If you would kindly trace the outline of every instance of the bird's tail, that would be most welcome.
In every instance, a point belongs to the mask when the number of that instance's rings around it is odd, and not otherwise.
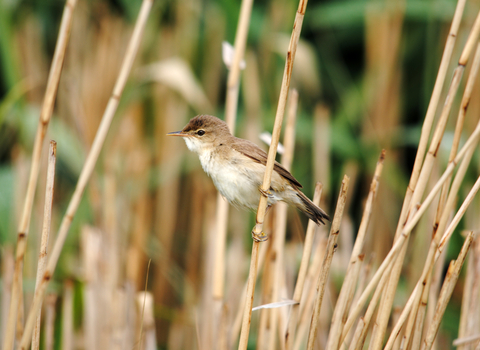
[[[299,190],[297,189],[296,194],[301,201],[295,201],[295,206],[304,213],[313,221],[318,225],[320,225],[320,223],[325,224],[324,219],[331,221],[329,215],[325,213],[322,209],[317,206],[307,197]]]

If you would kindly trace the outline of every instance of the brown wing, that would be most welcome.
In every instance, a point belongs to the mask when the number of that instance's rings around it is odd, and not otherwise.
[[[231,147],[235,150],[241,153],[259,163],[266,165],[267,159],[267,153],[261,149],[254,143],[244,139],[234,138]],[[302,186],[294,177],[294,176],[279,163],[275,161],[274,170],[280,175],[289,181],[298,188],[302,188]]]

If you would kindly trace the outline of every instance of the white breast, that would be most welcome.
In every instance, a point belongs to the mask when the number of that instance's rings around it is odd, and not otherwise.
[[[257,209],[260,196],[259,188],[263,179],[264,166],[260,164],[251,161],[244,156],[233,151],[231,157],[226,161],[219,162],[211,152],[204,151],[199,153],[199,158],[204,170],[212,179],[219,192],[232,204],[238,207],[253,209]],[[269,204],[273,204],[277,201],[273,197]],[[248,167],[245,166],[244,162],[248,162]]]

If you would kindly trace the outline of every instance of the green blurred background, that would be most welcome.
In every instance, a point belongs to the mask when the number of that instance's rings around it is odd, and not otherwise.
[[[213,114],[223,119],[227,70],[221,59],[222,41],[234,42],[240,2],[228,0],[155,1],[136,62],[103,151],[72,226],[51,289],[60,292],[63,279],[73,279],[80,301],[85,279],[81,238],[84,225],[95,226],[103,232],[115,232],[115,252],[119,254],[116,281],[120,286],[129,279],[138,291],[144,288],[147,259],[153,259],[149,282],[154,293],[158,343],[165,349],[173,327],[202,296],[202,286],[207,274],[204,270],[208,242],[205,234],[214,216],[216,192],[197,160],[179,140],[165,139],[165,132],[179,130],[195,114]],[[324,182],[323,207],[332,214],[343,173],[352,177],[348,209],[349,229],[346,250],[358,227],[372,174],[381,149],[387,149],[385,167],[365,251],[378,263],[390,248],[415,155],[421,129],[456,3],[449,0],[369,1],[349,0],[345,1],[309,1],[293,73],[292,87],[298,90],[300,98],[296,132],[296,149],[292,172],[303,185],[307,195],[312,197],[315,181]],[[34,137],[64,3],[56,0],[34,1],[2,0],[0,4],[0,240],[2,259],[12,253],[16,239],[16,230],[25,192]],[[67,205],[111,92],[141,2],[120,0],[116,1],[80,1],[75,9],[73,27],[48,137],[58,142],[58,153],[52,238]],[[236,134],[260,144],[259,133],[272,130],[288,42],[298,2],[289,0],[254,2],[247,45],[246,68],[242,74]],[[42,168],[31,223],[24,287],[28,301],[33,289],[42,215],[46,164]],[[416,235],[402,279],[407,290],[421,273],[411,266],[424,260],[424,247],[430,236],[431,216],[418,226],[424,235]],[[232,209],[230,222],[231,242],[240,238],[246,265],[253,215]],[[454,68],[480,5],[479,1],[468,2],[451,64]],[[288,241],[299,244],[307,219],[291,211]],[[455,121],[452,117],[432,179],[439,176],[446,163]],[[467,114],[466,132],[470,132],[480,111],[477,86]],[[448,339],[454,337],[458,310],[445,327]],[[464,188],[474,181],[479,171],[472,170]],[[75,327],[81,328],[81,304]],[[478,169],[478,156],[474,156],[473,169]],[[459,299],[453,299],[453,309],[459,308]],[[457,234],[454,253],[462,240]]]

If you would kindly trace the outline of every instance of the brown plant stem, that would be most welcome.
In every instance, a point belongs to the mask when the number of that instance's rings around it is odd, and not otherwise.
[[[285,271],[284,260],[284,252],[287,220],[287,203],[278,203],[276,208],[275,225],[275,235],[271,255],[274,260],[273,268],[272,293],[271,302],[276,302],[280,300],[280,294],[282,275],[282,271]],[[281,158],[282,164],[285,168],[290,171],[293,159],[295,139],[295,125],[298,103],[298,93],[295,89],[290,93],[289,105],[284,138],[284,153]],[[278,349],[277,342],[278,336],[277,327],[281,309],[273,308],[269,310],[270,321],[269,322],[270,326],[269,333],[268,349],[273,350]]]
[[[225,262],[228,218],[229,206],[219,192],[217,198],[216,224],[214,255],[214,259],[211,259],[213,272],[212,283],[212,295],[214,306],[213,317],[207,317],[208,326],[206,330],[212,336],[206,336],[205,339],[221,339],[217,332],[220,328],[221,316],[223,308],[225,281]],[[233,136],[235,131],[240,81],[240,63],[244,57],[251,14],[251,10],[253,5],[253,0],[242,0],[241,5],[234,46],[234,55],[227,79],[227,88],[225,108],[225,120]],[[207,348],[213,345],[206,343]]]
[[[461,268],[463,265],[466,258],[466,255],[473,241],[473,232],[470,232],[467,237],[458,256],[457,260],[451,262],[443,285],[439,296],[435,311],[435,315],[433,321],[428,330],[426,338],[422,347],[422,350],[430,350],[437,334],[444,313],[451,296],[456,283],[458,279]]]
[[[45,269],[47,258],[47,248],[51,227],[51,222],[55,175],[56,153],[56,141],[50,141],[48,162],[47,177],[44,211],[43,225],[41,238],[39,258],[38,261],[36,283],[36,288],[37,288]],[[32,350],[36,350],[39,349],[40,335],[41,309],[38,314],[32,340]]]
[[[344,280],[337,302],[332,319],[332,323],[326,349],[337,349],[339,345],[344,323],[346,320],[357,282],[360,265],[359,257],[363,249],[363,243],[372,212],[373,201],[376,197],[380,176],[383,169],[383,165],[385,156],[385,150],[382,150],[381,154],[377,163],[376,169],[372,180],[369,193],[362,218],[358,233]]]
[[[243,0],[241,6],[234,47],[234,55],[227,79],[227,89],[225,111],[225,120],[233,136],[235,131],[240,81],[240,64],[245,54],[245,50],[253,0]],[[228,204],[219,193],[217,199],[216,234],[215,240],[216,244],[214,264],[213,285],[213,298],[219,300],[223,300],[225,279],[225,252],[228,214]]]
[[[284,115],[288,94],[295,55],[299,39],[308,0],[300,0],[293,27],[293,31],[291,37],[287,53],[283,78],[280,93],[272,136],[272,140],[269,149],[262,189],[266,192],[270,187],[272,173]],[[246,300],[245,304],[239,344],[238,350],[244,350],[247,348],[248,338],[250,328],[251,312],[253,301],[257,269],[257,265],[259,242],[254,240],[252,248],[252,252]],[[259,205],[257,211],[256,224],[252,232],[253,235],[259,237],[263,234],[263,226],[267,204],[267,196],[260,196]]]
[[[337,248],[337,241],[346,200],[349,182],[349,178],[346,174],[343,179],[332,224],[329,237],[328,239],[326,253],[323,261],[322,268],[317,284],[317,296],[315,300],[315,304],[310,326],[307,347],[308,350],[312,350],[314,348],[316,337],[318,322],[326,284],[328,277],[333,255]]]
[[[428,258],[423,273],[409,299],[401,315],[399,320],[392,331],[385,347],[386,350],[393,348],[393,342],[400,332],[401,328],[413,306],[415,298],[417,298],[418,293],[421,293],[423,284],[427,274],[431,270],[434,263],[442,253],[443,249],[463,216],[466,210],[471,203],[474,197],[480,188],[480,177],[479,177],[470,191],[448,227],[434,252],[433,262],[429,263],[427,262],[431,259]],[[437,246],[435,242],[432,242],[432,246]],[[431,248],[430,253],[433,251]]]
[[[73,11],[77,1],[75,0],[68,0],[65,5],[60,26],[59,33],[49,74],[46,89],[36,133],[32,155],[32,160],[29,179],[23,208],[19,224],[16,250],[15,267],[8,320],[2,349],[9,350],[13,348],[17,310],[22,303],[21,298],[23,294],[21,283],[23,276],[23,262],[26,249],[28,232],[30,224],[31,214],[40,167],[42,149],[46,132],[49,124],[54,107],[55,100],[67,46],[70,34],[73,16]]]
[[[297,301],[298,304],[293,305],[290,314],[285,335],[285,350],[293,349],[294,340],[296,331],[298,318],[300,310],[300,303],[304,288],[309,262],[310,261],[313,244],[316,225],[313,221],[309,220],[305,239],[303,252],[293,296],[293,300]],[[323,187],[322,183],[318,182],[316,184],[313,202],[314,204],[319,205]]]
[[[426,158],[422,166],[418,165],[416,159],[413,172],[405,200],[395,238],[399,238],[400,225],[402,225],[413,205],[420,201],[422,196],[433,165],[433,161],[436,157],[443,134],[448,116],[458,85],[471,52],[473,43],[477,38],[480,31],[480,14],[479,14],[462,53],[449,90],[449,94],[446,101]],[[382,300],[377,319],[378,329],[379,330],[373,340],[373,350],[379,350],[383,341],[395,292],[404,258],[404,254],[398,259],[392,272],[390,281],[385,294]],[[456,14],[452,26],[453,29],[456,18]],[[410,195],[408,192],[414,192]]]
[[[70,227],[70,225],[77,210],[85,188],[92,173],[114,116],[121,96],[138,50],[143,32],[153,1],[154,0],[144,0],[142,4],[136,24],[123,61],[121,69],[112,93],[91,148],[81,172],[74,192],[66,212],[62,220],[56,240],[44,274],[38,289],[35,294],[31,309],[27,319],[25,329],[20,346],[21,349],[26,349],[30,342],[35,320],[43,300],[47,286],[52,277]]]

